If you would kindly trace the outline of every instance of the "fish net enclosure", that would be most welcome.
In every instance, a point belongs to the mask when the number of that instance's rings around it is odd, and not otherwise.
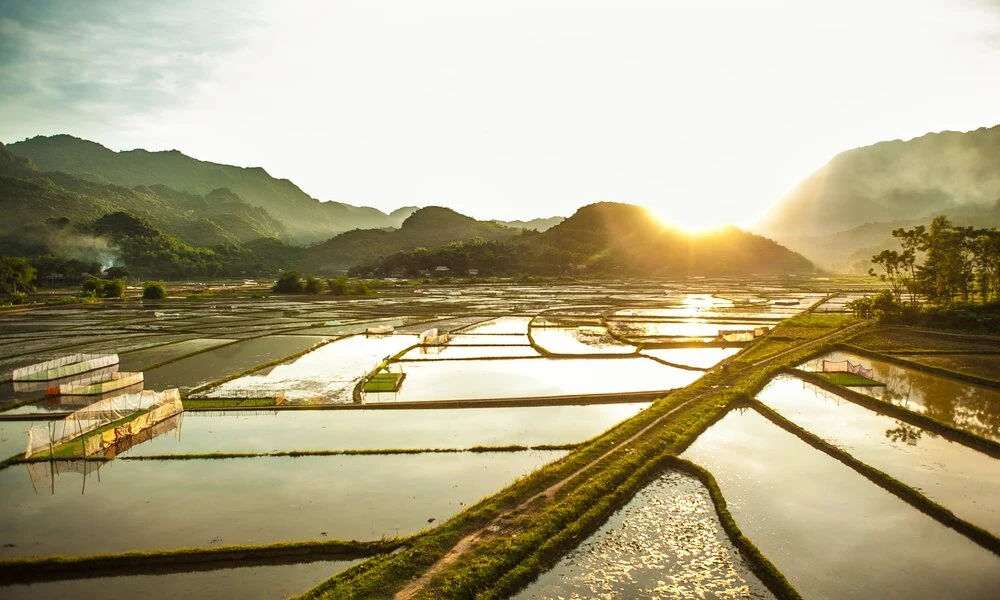
[[[836,361],[822,360],[822,372],[842,372],[854,374],[871,380],[874,373],[873,369],[864,367],[860,364],[854,364],[848,360]]]
[[[28,439],[24,458],[30,458],[40,452],[52,452],[56,447],[86,436],[82,442],[85,455],[89,455],[141,432],[183,411],[183,406],[178,389],[169,389],[162,392],[147,391],[116,396],[90,404],[68,415],[64,420],[35,425],[28,430]]]
[[[140,372],[116,372],[103,377],[59,385],[58,390],[60,395],[75,396],[82,396],[99,395],[144,383],[144,374]]]
[[[92,354],[79,353],[19,368],[13,371],[12,378],[14,382],[23,381],[46,381],[68,377],[119,364],[119,358],[118,354]]]

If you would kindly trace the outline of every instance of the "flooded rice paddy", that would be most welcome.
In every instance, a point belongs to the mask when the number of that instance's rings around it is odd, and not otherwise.
[[[705,369],[711,368],[723,360],[738,353],[740,348],[734,347],[730,348],[683,348],[643,349],[641,353],[670,363]]]
[[[6,508],[0,515],[0,558],[56,555],[81,555],[172,548],[271,543],[296,540],[341,539],[371,540],[414,533],[428,526],[429,519],[442,520],[497,489],[565,454],[561,451],[523,451],[519,452],[352,456],[145,461],[115,460],[87,474],[63,473],[55,477],[53,492],[43,475],[48,463],[30,465],[43,470],[33,482],[26,464],[0,470],[0,503]]]
[[[276,366],[265,373],[247,375],[213,388],[203,395],[209,397],[241,397],[245,395],[256,397],[272,397],[280,391],[288,401],[310,400],[320,402],[348,403],[353,401],[352,392],[356,382],[381,361],[417,343],[418,337],[414,335],[365,336],[359,335],[337,340],[311,351],[289,363]],[[301,344],[315,345],[323,339],[289,336],[281,336],[286,339],[301,340]]]
[[[757,396],[760,401],[800,427],[850,454],[861,461],[886,473],[954,512],[958,516],[1000,537],[1000,461],[969,447],[943,439],[930,432],[860,406],[791,377],[779,377],[766,386]]]
[[[774,597],[752,572],[723,530],[708,492],[697,479],[675,471],[669,471],[639,492],[627,505],[620,509],[596,532],[562,558],[557,564],[516,596],[517,600],[560,598],[575,599],[606,598],[706,598],[765,599]]]
[[[297,411],[276,411],[187,413],[180,435],[160,437],[132,448],[127,455],[135,456],[208,453],[212,452],[263,453],[298,451],[448,448],[469,448],[477,446],[526,446],[574,444],[585,441],[644,409],[649,403],[603,404],[602,405],[405,410]]]
[[[993,596],[1000,583],[1000,558],[907,504],[829,456],[814,449],[751,410],[731,412],[701,435],[683,455],[714,473],[738,526],[806,598],[871,598],[873,593],[882,598],[917,599],[955,598],[984,598]]]
[[[307,350],[328,340],[328,338],[313,336],[274,335],[250,339],[223,346],[185,358],[145,371],[145,386],[150,389],[164,389],[174,387],[187,390],[207,384],[230,375],[234,375],[259,365]]]
[[[1000,442],[1000,390],[985,387],[925,372],[880,360],[845,352],[838,351],[805,364],[802,368],[820,372],[822,359],[834,361],[850,360],[874,371],[872,378],[886,385],[877,387],[851,387],[855,391],[927,416],[985,438]]]
[[[606,328],[597,326],[579,326],[577,327],[532,327],[532,336],[536,344],[550,353],[557,354],[628,354],[638,352],[636,347],[619,342],[610,336]]]
[[[101,598],[107,600],[138,598],[145,600],[186,600],[194,598],[236,598],[258,600],[270,600],[290,597],[318,584],[357,563],[359,561],[320,561],[286,565],[265,565],[168,574],[107,577],[16,585],[0,586],[0,595],[6,600],[48,600],[54,598]]]
[[[927,366],[936,367],[993,380],[1000,380],[1000,354],[896,354],[901,358]]]
[[[702,373],[669,367],[644,357],[613,359],[511,359],[452,361],[427,361],[407,363],[403,367],[406,377],[398,393],[365,393],[365,402],[464,400],[623,393],[667,390],[686,386],[700,377]]]

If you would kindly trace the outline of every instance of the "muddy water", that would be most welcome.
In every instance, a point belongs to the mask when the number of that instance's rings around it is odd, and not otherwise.
[[[45,422],[25,421],[0,421],[0,460],[6,459],[16,454],[24,454],[27,444],[27,432],[32,426]]]
[[[806,598],[882,598],[921,599],[994,597],[1000,583],[1000,558],[945,527],[857,474],[852,470],[767,421],[755,411],[729,413],[699,437],[683,455],[713,472],[740,528]]]
[[[741,348],[670,348],[666,349],[642,349],[642,354],[658,358],[671,363],[706,369],[713,367],[724,359],[737,353]]]
[[[156,575],[141,575],[36,583],[28,585],[0,586],[0,595],[7,600],[46,600],[54,598],[100,598],[104,600],[130,600],[138,598],[145,600],[227,599],[234,598],[268,600],[283,598],[306,591],[359,561],[322,561],[287,565],[258,566]]]
[[[80,555],[170,548],[251,544],[331,538],[367,540],[411,534],[428,526],[428,518],[440,521],[525,474],[566,454],[554,451],[527,451],[523,452],[237,459],[221,460],[114,461],[89,474],[67,473],[56,476],[53,494],[48,483],[36,477],[37,493],[24,465],[0,471],[0,558],[24,556]]]
[[[996,441],[1000,441],[1000,391],[922,372],[882,361],[844,352],[836,352],[807,363],[801,368],[818,371],[822,369],[821,359],[836,361],[848,360],[874,370],[873,379],[885,384],[884,387],[856,387],[850,389],[916,412],[921,413],[969,432]]]
[[[262,453],[283,451],[424,448],[467,448],[475,446],[491,446],[561,444],[579,443],[638,413],[649,403],[537,407],[452,409],[429,410],[277,411],[268,415],[249,415],[237,412],[221,413],[187,412],[180,436],[163,436],[137,446],[130,451],[130,455],[151,455],[218,452],[245,452]]]
[[[365,402],[448,400],[571,395],[667,390],[687,386],[703,373],[669,367],[644,357],[612,359],[506,359],[475,361],[429,361],[406,363],[402,365],[406,376],[399,393],[365,394]]]
[[[582,327],[536,327],[532,329],[532,335],[536,344],[550,352],[558,354],[628,354],[636,352],[636,347],[623,344],[612,338],[604,327],[584,326]]]
[[[1000,536],[1000,481],[1000,461],[962,445],[948,441],[924,430],[864,408],[792,377],[778,377],[758,394],[758,399],[792,422],[852,455],[863,462],[892,476],[953,511],[959,517]]]
[[[688,475],[670,471],[642,490],[625,506],[614,514],[601,528],[515,597],[519,600],[542,598],[590,599],[597,598],[773,598],[772,594],[754,575],[724,532],[707,491],[701,483]]]
[[[911,355],[897,355],[901,358],[914,362],[995,380],[1000,379],[1000,354],[937,354],[933,355],[919,354]]]
[[[247,340],[217,348],[146,371],[144,376],[146,389],[160,390],[174,387],[184,389],[190,389],[302,351],[321,343],[327,339],[322,337],[276,335]]]
[[[417,342],[419,337],[412,335],[395,335],[367,337],[360,335],[334,341],[302,356],[287,364],[276,366],[265,374],[257,374],[241,377],[208,390],[205,395],[209,397],[240,397],[248,393],[265,396],[283,393],[289,402],[306,401],[341,403],[353,401],[352,394],[356,382],[386,357],[394,355]]]
[[[120,368],[124,371],[141,371],[155,365],[194,353],[213,348],[236,341],[234,339],[198,338],[158,346],[127,353],[120,355]]]

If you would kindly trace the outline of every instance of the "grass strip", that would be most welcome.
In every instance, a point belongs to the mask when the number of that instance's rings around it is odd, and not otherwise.
[[[926,415],[914,412],[885,401],[880,400],[840,386],[830,382],[814,373],[790,368],[788,374],[871,410],[903,421],[934,433],[948,440],[974,449],[996,458],[1000,458],[1000,443],[976,435]]]
[[[953,512],[922,494],[913,488],[885,473],[857,459],[848,453],[793,423],[759,401],[754,400],[750,403],[751,407],[774,424],[797,437],[812,447],[830,456],[918,510],[968,538],[985,549],[1000,556],[1000,539],[983,529],[956,516]]]
[[[58,580],[144,574],[162,574],[258,565],[287,564],[336,559],[353,559],[391,552],[410,542],[413,538],[395,538],[374,541],[332,540],[301,542],[292,542],[258,545],[188,548],[173,550],[73,557],[58,556],[0,561],[0,584],[6,585]]]
[[[563,445],[549,445],[527,446],[519,445],[497,446],[476,446],[465,448],[436,448],[362,449],[283,451],[264,453],[253,453],[223,452],[138,456],[121,456],[118,460],[137,461],[197,460],[252,458],[281,457],[334,456],[405,455],[430,454],[481,453],[493,453],[535,451],[558,451],[575,449],[578,444],[567,444]]]

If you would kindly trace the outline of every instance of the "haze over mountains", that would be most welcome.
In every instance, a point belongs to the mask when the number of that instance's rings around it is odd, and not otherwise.
[[[113,151],[93,142],[59,134],[0,146],[0,209],[4,212],[2,253],[57,254],[90,260],[98,249],[103,263],[115,244],[135,249],[133,259],[153,270],[155,264],[136,257],[156,251],[187,257],[170,272],[180,276],[184,260],[213,272],[230,274],[266,272],[293,267],[317,273],[336,273],[355,267],[367,272],[424,271],[433,259],[461,270],[479,262],[496,272],[596,272],[670,274],[805,271],[808,261],[770,241],[730,227],[709,235],[691,236],[671,228],[652,227],[649,213],[627,204],[601,203],[581,209],[570,219],[554,217],[515,222],[479,221],[442,207],[403,207],[391,213],[312,198],[292,182],[271,177],[263,168],[244,168],[196,160],[179,152]],[[947,214],[956,224],[1000,225],[1000,130],[999,126],[965,133],[932,133],[913,140],[885,142],[844,152],[807,178],[763,218],[758,230],[820,265],[840,271],[866,270],[870,255],[892,244],[891,229],[927,222],[935,214]],[[761,255],[760,261],[745,258],[748,253]],[[134,236],[149,243],[135,245]],[[525,228],[545,233],[521,233]]]
[[[888,141],[843,152],[807,178],[770,210],[757,229],[762,233],[805,255],[823,266],[844,272],[863,265],[877,250],[892,246],[891,229],[926,223],[934,216],[943,214],[959,225],[1000,226],[1000,125],[964,133],[952,132],[930,133],[908,141]]]

